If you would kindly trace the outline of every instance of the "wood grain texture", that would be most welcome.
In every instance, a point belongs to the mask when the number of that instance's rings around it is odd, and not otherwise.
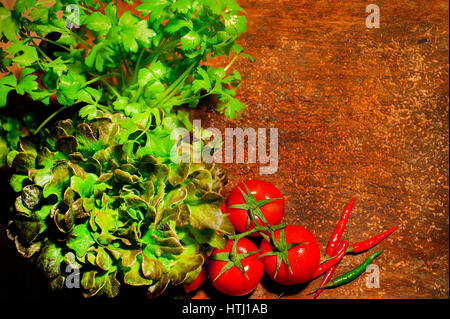
[[[193,112],[192,119],[201,119],[203,128],[215,127],[224,132],[225,127],[258,128],[279,128],[279,169],[275,174],[260,176],[258,164],[223,164],[230,173],[225,195],[241,181],[250,178],[266,180],[276,185],[286,197],[286,222],[305,226],[317,237],[322,253],[346,203],[353,197],[358,197],[350,221],[350,241],[363,240],[395,225],[400,228],[378,246],[386,250],[375,262],[380,268],[380,288],[366,288],[364,275],[347,285],[323,292],[319,298],[449,298],[449,292],[449,177],[448,173],[449,155],[448,1],[325,1],[296,1],[240,0],[240,4],[246,11],[249,29],[239,42],[255,60],[254,64],[238,59],[233,66],[242,73],[243,82],[237,96],[247,107],[238,121],[226,121],[221,115],[209,111],[207,106]],[[12,273],[22,271],[27,274],[17,282],[0,276],[1,287],[10,286],[10,296],[19,295],[24,286],[29,293],[42,294],[43,283],[14,251],[12,244],[5,238],[2,225],[1,234],[2,251],[8,251],[9,261],[1,258],[0,267]],[[320,278],[306,285],[291,287],[278,286],[265,279],[248,298],[313,298],[307,292],[319,285]],[[368,29],[365,25],[365,6],[373,2],[381,9],[381,29]],[[360,264],[373,250],[359,255],[345,257],[336,270],[337,276]],[[192,298],[221,298],[207,285]],[[131,295],[145,298],[145,292],[135,288]],[[217,64],[226,63],[218,59]]]
[[[358,197],[350,222],[350,241],[363,240],[395,225],[400,225],[396,232],[378,246],[386,250],[375,262],[380,268],[380,288],[366,288],[364,275],[348,285],[321,293],[321,298],[448,298],[449,223],[448,192],[449,137],[448,130],[448,1],[377,1],[381,14],[381,28],[368,30],[365,25],[367,1],[240,1],[247,13],[248,31],[240,43],[257,62],[251,64],[242,61],[235,66],[244,76],[239,97],[248,107],[237,122],[226,122],[217,114],[196,112],[194,118],[202,118],[202,124],[220,128],[228,127],[279,128],[279,169],[276,174],[260,176],[257,164],[226,164],[230,173],[229,189],[246,178],[262,178],[275,184],[286,197],[286,221],[304,226],[316,235],[323,252],[344,207],[353,196]],[[320,278],[306,286],[285,288],[272,285],[266,279],[250,298],[276,298],[280,293],[285,298],[312,298],[306,293],[320,284]],[[371,252],[345,257],[336,270],[337,276],[360,264]],[[211,291],[197,293],[198,298],[211,296]]]

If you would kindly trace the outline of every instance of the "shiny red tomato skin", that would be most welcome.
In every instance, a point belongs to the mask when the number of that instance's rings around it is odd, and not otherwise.
[[[220,208],[220,210],[223,211],[221,212],[225,214],[226,212],[226,201],[224,201]]]
[[[276,256],[267,256],[262,258],[265,272],[271,279],[278,283],[285,285],[293,285],[307,282],[312,279],[314,273],[320,262],[320,251],[318,243],[313,234],[303,227],[295,225],[287,225],[284,230],[287,243],[294,243],[301,242],[306,244],[296,246],[288,250],[288,259],[292,270],[292,274],[284,262],[282,262],[279,269],[276,277],[275,278],[276,265],[277,261]],[[261,255],[274,249],[273,246],[267,241],[264,238],[260,243]],[[280,229],[275,232],[275,238],[279,241]]]
[[[285,204],[284,199],[280,191],[272,184],[268,182],[259,180],[247,180],[233,189],[227,200],[227,206],[238,204],[244,204],[245,202],[239,189],[247,193],[244,182],[256,200],[261,200],[275,198],[281,198],[265,205],[260,208],[263,215],[266,219],[269,225],[276,225],[280,223],[283,217]],[[241,209],[227,208],[228,218],[238,232],[241,233],[253,228],[255,223],[251,222],[249,227],[247,230],[248,215],[248,211]],[[261,235],[258,233],[252,233],[250,237],[257,237]],[[258,218],[256,218],[259,224],[263,226],[263,222]]]
[[[186,293],[187,292],[188,293],[196,290],[202,285],[205,280],[207,276],[205,268],[203,266],[199,274],[193,282],[189,284],[184,284],[183,287]]]
[[[226,271],[219,277],[215,280],[226,263],[225,261],[213,260],[208,258],[206,262],[210,281],[217,290],[225,294],[233,296],[242,296],[248,294],[254,290],[262,279],[264,272],[262,261],[259,259],[255,259],[259,256],[259,252],[240,260],[246,272],[248,279],[246,278],[244,273],[235,266],[234,266]],[[252,242],[245,238],[241,238],[237,245],[237,250],[238,254],[243,254],[258,250],[257,246]],[[214,249],[211,255],[212,255],[222,252],[230,252],[232,247],[233,241],[229,240],[223,249]]]

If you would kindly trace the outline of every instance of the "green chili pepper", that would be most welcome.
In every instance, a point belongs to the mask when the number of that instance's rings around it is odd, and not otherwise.
[[[312,293],[320,289],[331,288],[340,286],[351,281],[355,279],[363,273],[364,273],[368,265],[370,265],[373,260],[380,255],[383,251],[384,250],[379,250],[381,251],[376,252],[371,255],[361,264],[352,270],[340,276],[336,277],[336,278],[325,285],[319,287],[311,292]]]

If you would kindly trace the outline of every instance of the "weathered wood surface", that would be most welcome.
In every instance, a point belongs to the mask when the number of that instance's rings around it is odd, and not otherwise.
[[[260,176],[258,164],[224,164],[230,173],[226,194],[239,182],[248,178],[262,178],[275,184],[286,195],[286,222],[302,225],[315,234],[323,251],[346,203],[354,196],[358,197],[350,222],[350,241],[363,240],[395,225],[399,225],[397,231],[377,247],[386,249],[374,263],[380,267],[380,288],[366,288],[364,275],[346,286],[322,292],[320,298],[449,298],[449,216],[448,193],[449,189],[448,54],[448,1],[376,1],[381,11],[381,28],[369,30],[365,25],[367,1],[259,1],[238,1],[247,12],[248,31],[239,42],[256,61],[252,64],[239,59],[235,64],[244,80],[237,96],[248,106],[238,121],[225,121],[221,115],[211,112],[195,111],[192,119],[201,119],[203,127],[217,127],[223,132],[226,127],[257,128],[279,128],[279,169],[275,174]],[[25,263],[5,236],[3,219],[0,242],[2,251],[0,285],[8,290],[9,297],[20,296],[25,291],[36,296],[56,296],[46,293],[45,282],[31,266]],[[312,298],[307,292],[319,285],[320,279],[303,286],[284,288],[265,279],[249,298]],[[360,255],[345,257],[337,268],[336,275],[346,272],[361,262],[371,253],[367,252]],[[208,285],[195,294],[194,298],[220,298]],[[145,291],[133,287],[132,296],[145,296]]]
[[[393,235],[377,247],[386,249],[374,263],[380,267],[380,288],[366,288],[364,275],[348,285],[323,292],[319,298],[448,298],[449,223],[448,188],[449,141],[448,128],[448,1],[376,1],[380,9],[381,24],[379,29],[367,29],[365,23],[367,1],[264,1],[240,1],[247,13],[248,31],[240,43],[257,62],[251,64],[244,62],[237,63],[236,68],[242,73],[243,81],[238,97],[248,106],[239,121],[224,123],[221,115],[198,113],[204,127],[279,128],[279,171],[273,175],[259,176],[258,165],[227,165],[231,173],[228,189],[247,178],[262,178],[277,185],[286,197],[286,221],[304,226],[315,234],[323,251],[346,203],[354,196],[358,197],[350,223],[350,241],[363,240],[395,225],[400,225]],[[253,293],[252,298],[275,298],[283,292],[283,298],[312,298],[306,293],[321,283],[319,279],[306,286],[283,289],[266,281]],[[346,272],[364,260],[375,249],[357,256],[347,256],[336,269],[336,275]],[[199,292],[196,297],[206,297],[207,293]]]

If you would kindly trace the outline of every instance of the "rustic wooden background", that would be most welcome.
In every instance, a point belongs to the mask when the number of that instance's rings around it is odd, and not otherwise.
[[[201,119],[203,127],[217,127],[223,132],[226,127],[257,128],[279,128],[279,170],[273,175],[259,175],[259,164],[224,164],[230,173],[226,194],[241,181],[250,178],[267,180],[276,185],[286,197],[285,222],[303,225],[316,236],[323,251],[346,203],[353,197],[358,197],[350,222],[350,241],[363,240],[395,225],[400,228],[377,247],[386,249],[374,263],[380,267],[380,288],[366,288],[364,275],[347,285],[323,292],[319,298],[396,298],[449,298],[449,128],[448,1],[403,0],[395,1],[352,1],[239,0],[246,13],[249,29],[239,42],[256,60],[253,64],[239,59],[234,65],[242,74],[243,82],[237,96],[247,107],[238,121],[229,121],[205,107],[193,113],[193,119]],[[0,285],[12,298],[22,296],[62,297],[46,291],[45,283],[29,264],[25,264],[6,237],[3,222],[1,232]],[[307,292],[319,285],[320,278],[306,285],[285,288],[265,279],[248,298],[313,298]],[[375,2],[381,10],[381,25],[379,29],[367,29],[365,6]],[[373,250],[356,256],[347,255],[337,268],[336,275],[346,272],[362,262]],[[205,285],[192,298],[221,298],[210,286]],[[145,297],[145,292],[138,289],[122,293]]]
[[[240,43],[256,61],[250,64],[245,61],[238,62],[235,67],[242,73],[243,81],[238,96],[248,108],[237,122],[226,122],[217,114],[197,113],[203,126],[255,128],[279,128],[279,171],[272,175],[259,176],[259,165],[232,164],[227,167],[231,173],[228,189],[248,178],[261,178],[275,184],[286,197],[286,221],[304,226],[315,234],[323,251],[346,203],[353,197],[357,197],[350,223],[350,240],[355,241],[363,240],[395,225],[400,226],[390,237],[378,246],[386,251],[374,262],[380,267],[380,288],[365,288],[366,274],[346,286],[323,292],[319,298],[449,298],[449,216],[448,195],[449,135],[448,108],[449,104],[448,25],[449,12],[448,1],[288,1],[259,0],[239,2],[247,12],[248,28]],[[285,289],[271,285],[268,281],[258,287],[251,297],[258,298],[312,298],[306,293],[321,283],[319,279],[306,286]],[[366,5],[376,3],[380,9],[381,24],[379,29],[366,29]],[[346,272],[364,260],[373,251],[346,257],[337,268],[336,275]],[[209,295],[201,291],[195,296],[201,298]]]

